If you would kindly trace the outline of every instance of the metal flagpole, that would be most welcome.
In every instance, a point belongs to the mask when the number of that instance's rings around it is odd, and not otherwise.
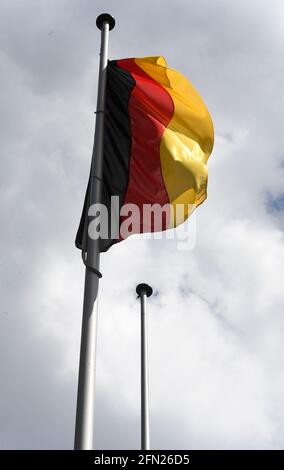
[[[77,450],[91,450],[93,446],[94,408],[96,345],[97,319],[97,307],[100,271],[100,261],[99,240],[88,238],[84,295],[82,325],[77,401],[74,448]],[[101,199],[102,184],[103,152],[104,118],[107,65],[108,45],[109,31],[115,27],[115,19],[110,14],[102,14],[97,17],[96,24],[101,31],[101,43],[98,88],[95,133],[91,169],[90,198],[90,204],[100,203]]]
[[[141,450],[150,450],[149,420],[149,397],[148,374],[148,361],[147,338],[147,321],[146,302],[146,298],[151,296],[153,292],[153,288],[143,282],[136,287],[136,291],[141,302]]]

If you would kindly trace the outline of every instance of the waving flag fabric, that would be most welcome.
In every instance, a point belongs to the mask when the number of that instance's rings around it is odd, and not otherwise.
[[[176,208],[178,204],[185,204],[185,212],[189,204],[197,206],[206,199],[207,175],[206,163],[212,151],[214,138],[213,124],[207,108],[196,90],[184,76],[175,70],[169,69],[163,57],[147,57],[117,60],[108,62],[106,101],[106,111],[104,145],[103,189],[102,202],[110,208],[111,196],[119,196],[119,210],[126,204],[134,204],[139,207],[142,213],[144,204],[171,204],[172,211],[163,223],[162,230],[173,227],[180,223]],[[88,188],[83,211],[75,245],[84,250],[86,246],[86,232],[88,201]],[[153,221],[149,216],[149,220],[141,220],[139,232],[154,231]],[[119,237],[101,241],[101,251],[106,251],[110,245],[123,239]],[[119,224],[124,220],[120,215]],[[189,211],[184,218],[190,216]]]

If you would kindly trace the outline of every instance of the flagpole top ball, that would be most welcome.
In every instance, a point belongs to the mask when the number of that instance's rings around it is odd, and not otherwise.
[[[153,291],[152,287],[145,283],[140,283],[142,284],[137,285],[136,290],[136,292],[139,298],[140,297],[145,293],[149,298],[152,295]]]
[[[105,22],[107,22],[109,25],[109,30],[111,30],[114,28],[115,24],[115,20],[111,15],[107,13],[103,13],[98,16],[96,20],[96,24],[99,29],[102,30],[103,24]]]

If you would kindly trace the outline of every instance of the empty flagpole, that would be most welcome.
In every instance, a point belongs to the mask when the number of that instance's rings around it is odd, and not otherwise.
[[[141,450],[150,450],[149,416],[149,395],[148,372],[148,353],[147,342],[148,344],[147,335],[147,322],[146,299],[152,295],[153,289],[148,285],[143,283],[136,286],[136,291],[140,299],[141,305]]]
[[[88,237],[83,309],[79,371],[76,416],[74,449],[79,450],[91,450],[93,446],[94,410],[96,359],[97,308],[100,271],[100,261],[99,240]],[[99,73],[97,103],[95,133],[91,167],[90,205],[101,202],[103,157],[104,114],[108,50],[108,43],[109,31],[115,26],[115,20],[110,14],[102,14],[97,17],[96,23],[101,32],[101,41]]]

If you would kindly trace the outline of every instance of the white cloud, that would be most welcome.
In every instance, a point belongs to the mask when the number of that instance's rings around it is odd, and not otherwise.
[[[282,195],[283,163],[282,121],[283,67],[281,60],[283,7],[281,2],[243,2],[233,5],[223,1],[189,3],[181,0],[165,7],[164,2],[144,2],[140,5],[123,2],[67,2],[18,2],[1,2],[1,28],[3,39],[0,53],[2,94],[0,107],[2,171],[1,176],[2,253],[1,332],[1,372],[2,376],[0,444],[2,448],[72,448],[84,270],[78,253],[73,244],[82,205],[91,152],[99,37],[94,25],[96,15],[107,8],[117,17],[117,26],[111,34],[111,58],[163,53],[170,65],[186,73],[203,95],[214,119],[216,138],[214,153],[209,162],[209,198],[197,211],[197,246],[192,252],[178,252],[173,241],[126,240],[103,255],[99,318],[96,444],[99,448],[139,447],[139,305],[135,298],[135,284],[142,281],[150,282],[158,293],[149,303],[149,334],[152,446],[159,448],[283,448],[284,401],[283,396],[283,306],[282,283],[284,259],[282,216],[279,210],[270,211],[267,202]]]

